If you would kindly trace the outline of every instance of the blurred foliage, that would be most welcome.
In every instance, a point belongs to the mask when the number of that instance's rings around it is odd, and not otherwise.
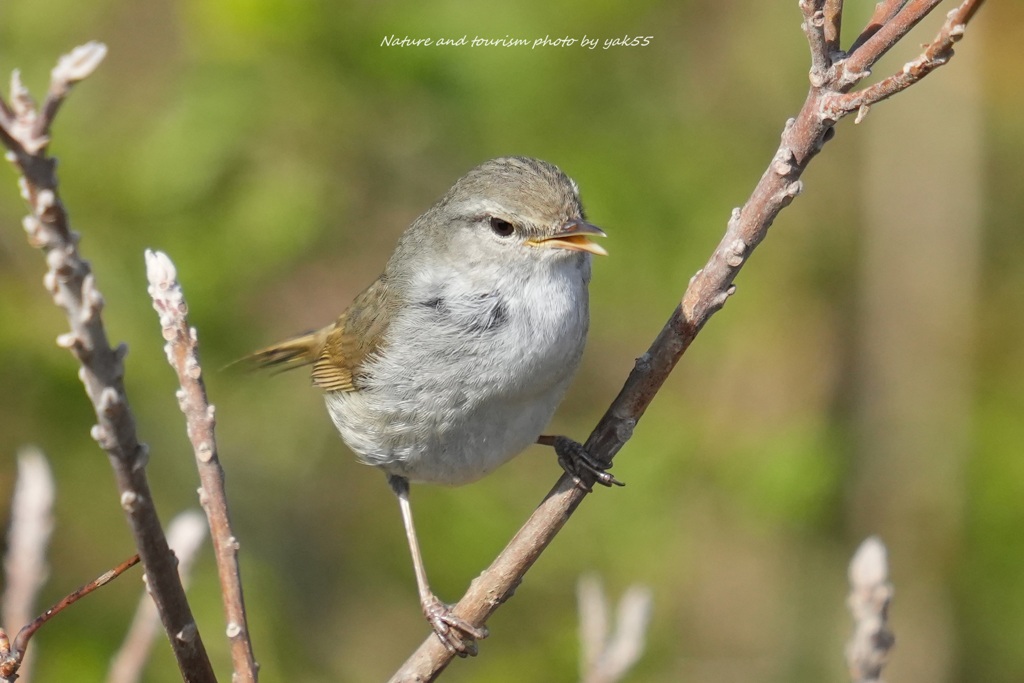
[[[195,504],[196,474],[144,278],[143,248],[165,249],[176,263],[199,333],[238,536],[255,649],[266,681],[365,681],[386,678],[426,634],[396,505],[381,475],[357,464],[339,440],[303,374],[269,378],[221,368],[253,348],[333,319],[378,272],[402,229],[470,166],[503,153],[534,155],[557,163],[580,183],[590,219],[607,229],[609,256],[594,267],[592,336],[580,375],[552,428],[583,438],[720,238],[731,208],[744,200],[774,151],[782,124],[803,102],[808,61],[796,3],[584,2],[481,5],[412,2],[11,0],[0,4],[0,72],[17,68],[38,95],[57,56],[88,39],[108,43],[108,60],[72,94],[53,131],[64,197],[108,304],[104,314],[110,337],[129,343],[127,385],[142,439],[151,444],[151,480],[164,520]],[[862,536],[906,521],[878,519],[863,529],[851,490],[863,449],[857,432],[858,305],[863,138],[872,135],[875,115],[856,128],[846,121],[805,177],[806,194],[785,212],[738,282],[739,293],[700,336],[648,412],[614,468],[628,487],[591,496],[492,623],[480,657],[451,666],[445,681],[572,681],[576,672],[575,580],[596,570],[614,595],[633,581],[650,585],[656,597],[650,644],[633,680],[843,680],[845,565]],[[1016,40],[1024,15],[1018,3],[988,3],[957,52],[982,54],[971,77],[982,82],[983,237],[969,358],[969,440],[960,451],[963,476],[933,496],[959,517],[936,575],[953,622],[948,680],[1020,681],[1024,676],[1024,533],[1024,352],[1024,235],[1019,226],[1024,207],[1024,62]],[[65,324],[40,284],[43,259],[24,243],[15,177],[9,174],[0,198],[0,501],[9,498],[17,446],[35,442],[52,458],[59,494],[50,578],[40,608],[132,552],[105,458],[88,436],[92,418],[69,355],[51,343]],[[558,476],[553,454],[535,447],[486,481],[456,490],[414,488],[415,511],[433,587],[453,600],[496,554]],[[38,680],[100,680],[129,622],[141,586],[136,572],[67,611],[36,636]],[[391,34],[401,37],[654,37],[647,48],[383,47]],[[207,552],[190,591],[201,630],[223,680],[230,671],[215,570]],[[913,586],[920,565],[893,546],[898,639],[901,587]],[[178,680],[168,649],[160,644],[146,676],[150,682]],[[872,3],[848,3],[848,29],[862,22]],[[956,61],[917,87],[927,89],[962,66]],[[898,680],[916,680],[897,644]],[[942,13],[938,11],[915,42],[929,39]],[[943,112],[921,111],[921,127]],[[903,64],[894,56],[880,74]]]

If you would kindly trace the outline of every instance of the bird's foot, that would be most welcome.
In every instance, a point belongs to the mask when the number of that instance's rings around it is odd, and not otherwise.
[[[437,636],[449,651],[461,657],[473,656],[477,654],[476,640],[485,639],[489,634],[485,627],[477,627],[454,615],[450,606],[442,602],[431,593],[422,603],[423,611]]]
[[[624,483],[618,480],[609,472],[603,464],[595,460],[585,449],[583,445],[565,436],[540,436],[538,443],[553,446],[558,458],[558,462],[565,472],[571,476],[577,486],[589,492],[592,488],[592,481],[608,487],[615,486],[624,486]]]

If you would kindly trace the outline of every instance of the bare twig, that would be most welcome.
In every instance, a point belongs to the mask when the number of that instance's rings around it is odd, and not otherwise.
[[[825,83],[831,63],[831,57],[826,38],[825,25],[824,0],[800,0],[799,5],[804,17],[801,27],[805,33],[810,47],[811,57],[811,66],[809,78],[813,86],[820,86]]]
[[[49,93],[42,109],[37,110],[16,74],[12,81],[12,104],[0,106],[0,110],[13,114],[0,119],[0,140],[9,150],[6,156],[22,175],[18,183],[32,213],[23,220],[30,243],[44,250],[48,269],[43,282],[57,304],[65,313],[71,329],[57,338],[58,345],[71,351],[81,365],[79,376],[95,409],[97,422],[90,433],[109,456],[127,519],[144,566],[149,585],[185,681],[210,682],[215,678],[184,593],[154,505],[145,470],[148,451],[139,440],[123,384],[125,344],[111,348],[101,316],[103,301],[88,263],[78,251],[79,235],[70,229],[67,212],[59,196],[55,160],[45,154],[52,120],[73,84],[87,76],[101,61],[107,49],[101,43],[89,43],[64,56],[53,71]]]
[[[629,587],[619,602],[613,632],[611,625],[609,602],[599,579],[595,576],[580,577],[577,588],[581,647],[581,682],[586,683],[614,683],[622,679],[639,659],[645,647],[646,633],[650,618],[652,598],[649,588],[637,585]]]
[[[152,598],[144,591],[125,640],[112,660],[106,683],[136,683],[140,681],[154,641],[160,631],[160,619]],[[187,588],[192,566],[205,537],[207,525],[204,515],[195,509],[181,513],[170,521],[167,532],[168,543],[178,560],[178,571],[183,585]]]
[[[854,620],[854,632],[847,643],[846,657],[852,683],[881,683],[881,671],[887,662],[889,650],[896,640],[887,625],[888,610],[893,594],[893,588],[888,579],[888,565],[886,548],[879,538],[872,536],[865,540],[856,551],[849,568],[850,593],[846,602]]]
[[[22,628],[15,639],[13,645],[15,652],[24,653],[30,638],[48,621],[54,616],[84,597],[110,582],[132,567],[139,563],[140,558],[137,553],[125,561],[69,594],[29,624]]]
[[[215,425],[214,408],[208,401],[199,358],[197,331],[188,324],[187,307],[182,290],[177,280],[175,267],[165,253],[147,250],[145,254],[150,295],[160,318],[168,361],[177,372],[180,388],[177,394],[179,405],[186,418],[188,435],[192,443],[201,482],[200,501],[209,522],[221,586],[221,591],[227,623],[227,634],[230,642],[236,683],[255,683],[258,677],[258,667],[253,654],[246,617],[238,558],[239,543],[231,530],[223,471],[218,458],[214,430]]]
[[[867,74],[863,70],[871,65],[934,6],[934,1],[911,0],[897,13],[900,3],[885,1],[875,13],[888,18],[878,31],[885,31],[881,38],[865,41],[852,70],[841,57],[833,63],[822,83],[814,83],[798,115],[785,123],[780,146],[744,206],[733,210],[724,236],[704,267],[693,276],[679,304],[646,353],[640,356],[622,388],[585,443],[585,449],[594,460],[608,465],[630,437],[635,427],[665,380],[701,329],[735,291],[734,280],[779,213],[803,190],[800,178],[812,158],[833,135],[835,123],[852,112],[864,109],[838,99]],[[564,474],[504,550],[472,584],[453,610],[456,616],[480,627],[502,602],[508,599],[525,574],[583,500],[587,493]],[[452,656],[435,636],[429,636],[402,666],[390,681],[431,681],[450,663]],[[933,55],[900,90],[949,59],[952,44],[963,34],[964,27],[983,0],[966,0],[948,19],[939,37],[925,53]],[[821,51],[817,27],[807,31],[813,56]],[[800,7],[818,8],[805,2]]]
[[[872,15],[861,33],[851,46],[849,52],[851,53],[856,51],[884,25],[891,21],[904,5],[907,0],[882,0],[876,4]]]
[[[942,0],[910,0],[893,15],[886,20],[873,32],[860,43],[852,47],[848,57],[839,68],[838,81],[845,90],[852,87],[869,74],[873,65],[939,4]],[[886,7],[884,11],[888,15],[893,8]],[[871,29],[870,25],[865,29],[866,33]]]
[[[904,65],[900,71],[879,82],[860,91],[842,94],[833,93],[823,103],[823,113],[830,118],[835,118],[854,111],[866,113],[866,108],[892,96],[920,80],[937,68],[947,63],[953,55],[953,47],[964,35],[966,24],[977,10],[982,0],[967,0],[948,14],[947,18],[935,39],[929,44],[918,58]],[[862,119],[860,114],[858,121]]]
[[[104,573],[89,583],[82,586],[66,596],[53,606],[21,629],[12,644],[4,631],[0,639],[0,681],[14,681],[30,640],[35,633],[52,618],[74,603],[116,578],[140,561],[137,553],[116,567]]]
[[[851,72],[858,73],[866,71],[886,53],[939,4],[942,0],[909,0],[904,3],[880,3],[876,8],[875,13],[882,20],[877,24],[868,23],[849,51],[850,59],[849,66]]]
[[[34,613],[36,597],[48,577],[49,570],[46,560],[46,552],[53,527],[52,511],[55,492],[53,477],[44,454],[34,447],[26,447],[18,453],[18,473],[11,505],[11,517],[6,554],[4,560],[6,583],[3,596],[3,623],[7,629],[30,622]],[[30,679],[32,652],[20,662],[19,675],[23,683]]]
[[[57,113],[70,91],[72,86],[89,76],[99,65],[106,56],[106,45],[96,42],[91,42],[73,49],[70,53],[62,56],[51,72],[50,87],[41,109],[41,115],[37,116],[32,135],[38,139],[48,139],[50,127]]]
[[[49,571],[45,558],[46,550],[53,527],[52,509],[55,494],[53,477],[45,456],[39,449],[26,447],[18,453],[18,474],[11,506],[11,519],[4,565],[6,581],[3,597],[3,623],[9,629],[29,622],[35,612],[34,605],[38,590],[45,584]]]
[[[833,58],[840,50],[843,4],[843,0],[825,0],[824,7],[824,24],[826,48],[830,57]]]

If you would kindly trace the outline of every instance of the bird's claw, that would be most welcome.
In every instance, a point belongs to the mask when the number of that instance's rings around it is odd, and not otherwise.
[[[478,627],[453,614],[450,606],[442,602],[432,594],[428,599],[423,601],[423,610],[427,620],[442,643],[449,651],[461,657],[473,656],[477,654],[476,640],[485,639],[489,634],[485,627]]]
[[[551,444],[554,448],[558,458],[558,462],[565,472],[571,476],[577,486],[589,492],[593,489],[587,479],[592,479],[597,483],[608,487],[615,486],[624,486],[624,483],[618,480],[600,463],[594,460],[585,449],[583,445],[565,436],[558,436],[551,439]]]

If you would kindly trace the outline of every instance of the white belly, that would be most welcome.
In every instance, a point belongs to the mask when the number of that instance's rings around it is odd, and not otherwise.
[[[455,485],[468,483],[486,475],[534,442],[554,413],[578,365],[586,337],[588,316],[586,283],[590,268],[565,268],[533,282],[536,291],[520,287],[505,297],[468,293],[450,281],[439,284],[437,296],[423,296],[418,304],[405,307],[392,324],[378,356],[366,365],[368,378],[358,391],[328,393],[326,403],[343,440],[363,462],[415,481]],[[400,356],[394,349],[413,349]]]

